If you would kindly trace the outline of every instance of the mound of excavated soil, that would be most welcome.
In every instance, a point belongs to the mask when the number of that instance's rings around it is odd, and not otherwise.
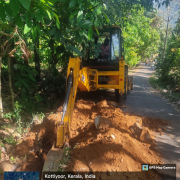
[[[115,102],[107,101],[109,102],[103,101],[97,104],[91,101],[87,101],[79,100],[75,105],[73,112],[73,116],[70,129],[72,136],[70,140],[71,150],[71,161],[67,170],[76,172],[79,171],[87,171],[94,172],[101,171],[114,172],[125,171],[123,172],[141,171],[141,164],[155,164],[162,163],[160,155],[155,149],[155,141],[152,134],[153,131],[157,131],[161,133],[162,130],[166,124],[164,121],[157,119],[143,118],[135,116],[131,116],[122,112],[120,108],[117,107]],[[63,108],[59,108],[57,113],[51,115],[47,118],[45,118],[42,124],[36,125],[32,128],[27,137],[18,145],[14,149],[11,153],[14,157],[26,157],[21,166],[16,169],[18,171],[22,170],[31,171],[41,171],[43,166],[44,160],[56,137],[55,125],[55,121],[61,120],[61,114],[59,111]],[[98,115],[109,120],[109,124],[108,128],[96,129],[94,122],[94,120]],[[135,179],[152,179],[153,175],[146,177],[144,173],[139,173]],[[122,175],[122,179],[126,179],[125,177],[130,175]],[[139,130],[142,133],[138,136]]]
[[[40,124],[34,125],[29,132],[27,136],[22,139],[20,143],[14,147],[12,151],[8,154],[10,158],[12,155],[13,157],[18,160],[14,163],[18,163],[20,165],[14,170],[19,171],[37,171],[41,172],[43,167],[44,161],[48,152],[51,148],[56,137],[55,124],[56,117],[58,114],[58,112],[54,118],[55,119],[48,120],[50,119],[44,118],[44,121]],[[8,164],[7,164],[5,168],[5,170],[3,166],[4,171],[9,171],[12,165]]]
[[[115,172],[124,171],[130,172],[133,171],[141,171],[141,164],[155,164],[162,163],[161,158],[157,151],[154,149],[155,143],[152,133],[151,134],[152,130],[158,130],[159,132],[160,127],[166,125],[163,121],[158,119],[154,119],[142,118],[135,116],[124,115],[120,109],[115,107],[116,103],[111,102],[107,102],[102,101],[100,106],[98,102],[97,105],[90,101],[79,100],[75,105],[72,122],[71,124],[72,138],[69,140],[72,146],[71,155],[72,158],[68,171],[94,171],[92,172],[101,171]],[[97,115],[99,115],[105,118],[109,118],[110,124],[108,129],[97,130],[94,124],[94,120]],[[136,123],[138,123],[140,127],[145,126],[144,130],[149,133],[149,137],[140,139],[136,136],[136,132],[132,133],[130,129]],[[143,178],[143,173],[139,173],[139,178]]]

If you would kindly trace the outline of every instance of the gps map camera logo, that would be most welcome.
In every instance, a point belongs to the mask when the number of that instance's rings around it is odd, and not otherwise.
[[[148,171],[148,165],[142,165],[142,171]]]

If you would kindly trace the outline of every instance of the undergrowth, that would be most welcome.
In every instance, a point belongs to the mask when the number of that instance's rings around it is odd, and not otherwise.
[[[164,81],[163,82],[160,78],[159,80],[158,76],[156,72],[149,78],[149,82],[153,88],[159,91],[163,97],[167,99],[174,104],[176,104],[177,107],[180,108],[180,91],[178,90],[176,90],[172,87],[174,86],[171,86],[170,82]]]
[[[71,148],[67,147],[65,149],[64,147],[63,153],[63,157],[60,161],[59,170],[61,172],[63,172],[65,168],[66,168],[70,161],[70,149]]]

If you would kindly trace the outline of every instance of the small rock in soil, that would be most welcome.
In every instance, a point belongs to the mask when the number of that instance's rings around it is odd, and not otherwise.
[[[115,139],[115,137],[112,133],[111,135],[112,139],[116,140]]]
[[[99,115],[95,118],[95,120],[94,121],[96,129],[99,130],[104,129],[102,130],[107,129],[108,129],[110,124],[110,119],[109,118],[105,118]]]
[[[16,129],[16,126],[15,125],[11,125],[11,127],[6,128],[6,132],[7,131],[12,134],[13,134]]]
[[[4,161],[2,163],[1,161],[0,168],[4,171],[2,172],[7,171],[15,171],[16,169],[19,165],[18,163],[16,164],[11,164],[10,162]]]
[[[4,147],[1,147],[1,151],[2,153],[6,153],[6,151]]]
[[[79,160],[75,161],[74,164],[73,171],[76,172],[89,172],[89,168],[86,164]]]
[[[0,136],[2,136],[4,138],[8,138],[10,135],[11,134],[5,131],[1,130],[0,131]]]
[[[142,127],[139,123],[136,122],[136,123],[129,127],[129,129],[134,136],[138,138],[140,138],[141,133],[142,133],[143,128]]]
[[[142,132],[140,136],[140,140],[145,142],[149,140],[150,140],[151,136],[149,130],[147,128],[143,128]]]
[[[108,101],[107,104],[107,105],[117,107],[117,106],[116,102],[112,101]]]
[[[14,138],[20,138],[22,136],[18,133],[16,132],[12,134]]]
[[[129,128],[131,132],[135,137],[141,141],[144,141],[145,142],[151,139],[151,135],[149,130],[147,129],[149,128],[143,127],[138,123],[137,122],[133,125],[129,127],[131,128]]]
[[[101,102],[97,103],[97,108],[99,109],[105,107],[107,107],[107,101],[106,100],[102,100],[104,101],[99,101]]]

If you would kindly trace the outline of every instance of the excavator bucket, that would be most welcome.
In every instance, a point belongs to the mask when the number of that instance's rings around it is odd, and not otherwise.
[[[57,172],[59,168],[59,164],[61,157],[62,159],[63,153],[63,149],[59,148],[52,148],[48,153],[46,158],[45,161],[43,168],[43,172],[55,172],[55,171]]]
[[[61,148],[54,148],[54,146],[53,146],[48,153],[46,158],[44,164],[42,172],[41,180],[43,180],[43,173],[48,172],[58,172],[59,168],[59,163],[63,156],[63,149]]]

